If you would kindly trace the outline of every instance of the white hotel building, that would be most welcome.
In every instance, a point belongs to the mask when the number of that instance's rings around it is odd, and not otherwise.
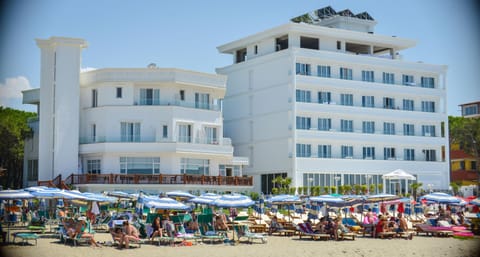
[[[254,188],[266,193],[271,192],[271,178],[280,175],[292,178],[294,187],[329,186],[364,184],[385,184],[385,191],[398,193],[399,182],[404,190],[406,181],[382,181],[382,175],[397,169],[402,169],[415,176],[425,189],[447,189],[449,184],[449,159],[447,134],[448,128],[446,105],[446,66],[404,60],[398,52],[415,46],[415,41],[398,37],[374,34],[375,20],[366,12],[355,15],[348,10],[336,12],[330,6],[300,17],[304,22],[292,22],[219,46],[219,52],[232,55],[234,64],[216,69],[218,73],[228,76],[226,97],[224,101],[225,135],[232,139],[236,154],[249,157],[250,165],[245,170],[254,177]]]
[[[55,186],[71,185],[83,191],[124,190],[130,192],[142,191],[156,193],[177,189],[195,191],[251,191],[253,187],[252,177],[243,176],[243,167],[249,164],[246,157],[233,157],[233,148],[230,139],[224,137],[221,103],[226,91],[226,76],[175,69],[161,69],[152,64],[147,68],[128,69],[122,68],[109,68],[80,72],[82,49],[88,46],[83,39],[53,37],[45,40],[36,40],[41,52],[41,88],[24,92],[24,103],[38,105],[38,119],[29,121],[35,135],[25,143],[25,186],[40,184]]]

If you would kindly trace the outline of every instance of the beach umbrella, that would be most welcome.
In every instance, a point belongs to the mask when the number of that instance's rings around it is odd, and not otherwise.
[[[198,204],[204,204],[209,205],[216,199],[220,198],[222,196],[217,194],[211,193],[205,193],[201,195],[200,196],[189,199],[188,201],[191,202]]]
[[[0,192],[0,200],[10,200],[27,199],[34,198],[34,196],[28,192],[24,190],[3,190],[1,191]],[[8,224],[7,229],[8,227],[7,236],[7,243],[9,240],[10,230],[10,226],[11,222],[8,222]]]
[[[280,205],[285,205],[298,204],[304,202],[297,196],[293,195],[281,194],[282,195],[277,195],[272,197],[268,199],[266,199],[266,202],[273,204]]]
[[[480,198],[476,198],[476,199],[470,201],[470,204],[478,206],[480,206]]]
[[[0,199],[3,200],[10,200],[23,199],[27,199],[34,198],[34,194],[33,196],[31,193],[24,190],[4,190],[0,191]]]
[[[170,198],[166,197],[165,197],[154,199],[147,197],[148,198],[144,199],[143,198],[144,204],[147,208],[152,208],[164,210],[188,210],[191,208],[190,207],[182,203]]]
[[[434,192],[436,193],[431,193],[420,197],[420,200],[425,200],[428,202],[436,203],[441,204],[458,204],[462,201],[461,200],[451,195],[444,193],[438,192]]]
[[[343,206],[347,203],[346,202],[344,199],[330,195],[320,195],[322,196],[318,196],[310,197],[309,200],[310,202],[314,202],[318,203],[318,205],[326,204],[330,206],[342,207]]]
[[[219,207],[226,208],[245,208],[255,204],[255,202],[249,197],[244,195],[236,194],[226,194],[217,199],[212,202],[212,205]]]
[[[370,203],[383,202],[391,201],[400,199],[400,197],[396,195],[390,194],[378,194],[374,195],[370,195],[366,196],[365,201],[366,202]]]
[[[167,196],[171,198],[191,199],[196,197],[196,196],[187,192],[181,191],[169,191],[171,192],[167,192],[166,195]]]

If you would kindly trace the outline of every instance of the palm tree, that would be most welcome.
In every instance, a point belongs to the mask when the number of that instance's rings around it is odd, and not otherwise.
[[[412,194],[415,201],[416,201],[417,197],[418,189],[422,187],[423,185],[423,183],[419,182],[415,183],[413,183],[411,184]]]

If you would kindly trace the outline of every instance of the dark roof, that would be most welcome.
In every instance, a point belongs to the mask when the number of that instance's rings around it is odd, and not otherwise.
[[[344,9],[346,10],[343,10],[337,13],[338,15],[348,17],[355,17],[355,15],[348,9]]]
[[[318,10],[317,11],[317,16],[321,19],[327,18],[328,17],[333,16],[337,14],[335,10],[330,6],[329,6],[322,8]]]
[[[356,14],[355,17],[362,19],[369,20],[373,20],[371,21],[375,20],[370,16],[368,12],[361,12],[363,13]]]

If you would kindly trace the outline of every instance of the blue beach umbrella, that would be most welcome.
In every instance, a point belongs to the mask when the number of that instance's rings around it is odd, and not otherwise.
[[[219,207],[226,208],[245,208],[255,204],[255,202],[249,197],[244,195],[236,194],[226,194],[217,199],[212,202],[212,205]]]
[[[167,196],[171,198],[175,198],[190,199],[195,198],[196,196],[187,192],[181,191],[169,191],[171,192],[167,192],[166,195]]]
[[[187,201],[198,204],[203,204],[208,205],[212,204],[213,201],[221,197],[222,196],[217,194],[211,193],[206,193],[196,197],[192,198]]]
[[[152,208],[164,210],[188,210],[191,208],[190,207],[184,204],[173,199],[166,197],[162,197],[164,198],[159,198],[155,199],[149,198],[143,199],[144,203],[144,206],[148,208]]]
[[[431,202],[441,204],[459,204],[461,201],[462,200],[458,198],[448,194],[439,192],[435,192],[435,193],[428,194],[420,197],[419,199],[422,200],[426,200],[427,202]]]

